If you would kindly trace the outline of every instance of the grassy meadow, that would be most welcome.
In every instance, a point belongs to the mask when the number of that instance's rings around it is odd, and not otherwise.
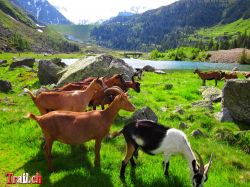
[[[16,175],[22,175],[25,171],[34,176],[38,170],[43,178],[43,184],[40,186],[56,186],[60,187],[67,186],[80,186],[89,187],[100,186],[104,187],[117,186],[139,186],[160,187],[164,186],[187,187],[191,186],[190,176],[187,161],[180,156],[171,156],[170,163],[169,178],[164,178],[162,165],[163,155],[150,156],[139,151],[139,157],[136,161],[137,167],[134,171],[129,164],[126,170],[126,179],[123,183],[119,177],[119,171],[122,160],[125,154],[125,141],[122,136],[111,140],[106,140],[102,143],[101,154],[101,169],[94,168],[94,141],[87,142],[82,146],[76,146],[72,151],[69,145],[56,142],[53,146],[52,152],[55,171],[51,173],[48,172],[44,155],[41,146],[43,141],[41,129],[34,120],[24,118],[28,112],[40,114],[29,96],[22,93],[23,88],[27,87],[32,90],[40,87],[36,73],[30,71],[24,68],[19,68],[9,72],[8,67],[0,67],[0,79],[8,80],[12,83],[13,91],[7,94],[0,93],[0,186],[5,186],[7,181],[6,172],[12,172]],[[201,81],[198,76],[190,71],[168,71],[166,75],[161,75],[150,73],[145,73],[141,82],[141,93],[137,93],[131,90],[129,91],[130,99],[137,109],[148,106],[157,114],[160,123],[164,124],[171,127],[179,128],[180,122],[185,122],[190,128],[183,130],[187,135],[193,149],[198,151],[207,163],[211,153],[214,152],[214,157],[206,186],[215,187],[229,187],[250,186],[250,156],[246,153],[241,145],[249,143],[249,138],[245,140],[247,142],[231,143],[226,138],[222,139],[217,137],[218,131],[223,131],[230,132],[233,137],[237,132],[248,127],[227,122],[221,123],[214,118],[214,114],[220,110],[220,104],[214,104],[214,110],[192,107],[191,103],[202,99],[200,91],[201,85]],[[111,131],[118,130],[123,127],[127,118],[132,114],[124,111],[120,111],[118,116],[112,126]],[[195,138],[191,136],[191,131],[199,129],[205,134],[205,137]],[[177,106],[181,107],[185,111],[182,115],[174,112]],[[9,63],[13,54],[0,54],[0,60],[8,55]],[[169,90],[165,89],[165,84],[172,84],[173,88]],[[214,81],[209,81],[207,86],[214,86]],[[219,88],[223,87],[224,82],[222,80],[219,84]]]

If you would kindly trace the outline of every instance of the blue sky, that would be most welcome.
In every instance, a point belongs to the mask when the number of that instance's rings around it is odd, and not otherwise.
[[[91,23],[95,22],[99,20],[104,20],[117,15],[119,12],[126,11],[141,13],[147,10],[157,8],[161,6],[168,5],[178,0],[48,0],[51,4],[55,6],[63,15],[71,21],[75,23],[86,22],[84,21]]]

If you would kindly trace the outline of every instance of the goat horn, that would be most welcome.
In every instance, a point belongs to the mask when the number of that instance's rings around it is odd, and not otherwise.
[[[118,93],[119,94],[124,94],[124,93],[119,87],[115,86],[114,86],[110,88],[109,88],[104,91],[105,94],[110,91],[114,91]]]
[[[195,151],[199,158],[200,168],[199,169],[201,174],[203,175],[204,173],[204,164],[202,159],[200,155],[197,151]]]
[[[211,165],[213,156],[213,151],[210,157],[210,159],[208,165],[205,169],[204,173],[207,174]]]
[[[134,83],[135,82],[134,79],[135,75],[134,74],[131,78],[132,82]]]

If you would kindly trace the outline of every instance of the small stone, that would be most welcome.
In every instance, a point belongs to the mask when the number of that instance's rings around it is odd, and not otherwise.
[[[182,107],[177,106],[175,111],[173,112],[178,113],[181,115],[184,114],[185,111],[181,108]]]
[[[186,123],[182,122],[179,124],[179,128],[182,129],[187,129],[188,127],[188,125]]]
[[[192,103],[192,106],[195,107],[207,108],[211,110],[213,109],[212,102],[211,101],[207,101],[201,100],[202,101],[197,101]]]
[[[151,120],[156,122],[158,121],[158,117],[156,115],[152,110],[152,109],[148,107],[145,107],[141,108],[142,109],[136,111],[129,120],[130,121],[132,122],[133,121],[146,119],[147,120]]]
[[[3,65],[5,65],[7,62],[7,60],[0,60],[0,66]]]
[[[14,62],[10,65],[10,69],[12,69],[18,67],[27,66],[31,68],[32,68],[35,62],[35,59],[33,58],[27,58],[23,59],[18,59],[14,60]]]
[[[173,84],[165,84],[165,85],[164,89],[167,90],[171,90],[173,88]]]
[[[169,109],[167,107],[163,107],[159,109],[163,112],[165,112]]]
[[[167,73],[161,70],[156,70],[155,73],[158,74],[165,74]]]
[[[12,91],[12,86],[10,82],[5,80],[0,80],[0,91],[6,93],[10,91],[11,89]]]
[[[199,137],[204,135],[203,134],[201,130],[197,129],[197,130],[192,131],[191,135],[195,137]]]

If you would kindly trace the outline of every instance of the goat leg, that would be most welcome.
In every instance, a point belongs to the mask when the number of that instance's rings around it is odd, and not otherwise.
[[[100,152],[102,139],[96,139],[95,144],[95,159],[94,163],[95,167],[100,167]]]
[[[47,138],[45,137],[46,140],[45,141],[44,150],[47,163],[48,167],[48,170],[51,172],[53,169],[52,162],[51,153],[53,142],[53,140],[49,138]]]
[[[120,178],[124,179],[125,177],[125,170],[128,162],[132,157],[135,150],[134,146],[132,144],[127,142],[126,147],[126,155],[123,161],[122,160],[122,165],[120,171]]]

